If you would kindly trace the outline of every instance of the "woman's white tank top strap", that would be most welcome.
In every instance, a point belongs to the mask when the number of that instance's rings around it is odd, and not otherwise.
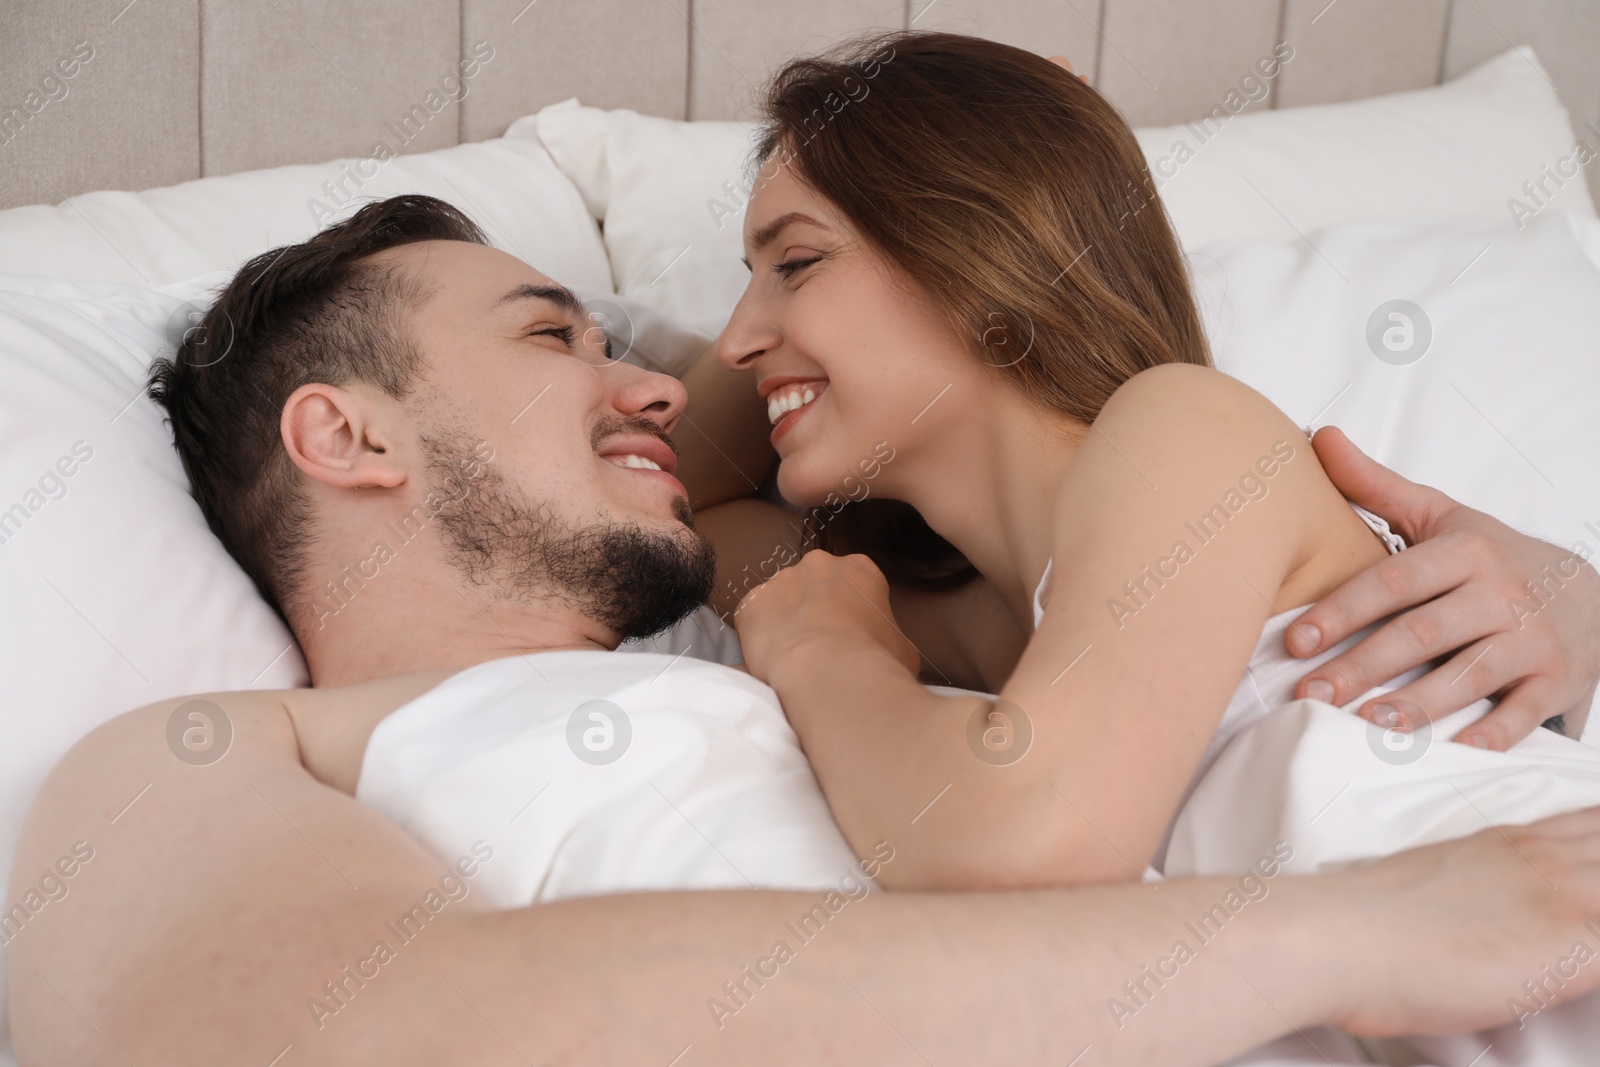
[[[1391,555],[1399,553],[1408,547],[1403,537],[1392,530],[1387,521],[1374,513],[1351,502],[1350,506],[1356,513],[1382,541]]]

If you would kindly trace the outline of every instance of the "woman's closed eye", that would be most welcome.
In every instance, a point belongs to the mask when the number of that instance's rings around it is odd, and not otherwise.
[[[794,258],[777,263],[773,266],[773,270],[786,279],[791,278],[802,269],[820,261],[823,257],[818,255]]]

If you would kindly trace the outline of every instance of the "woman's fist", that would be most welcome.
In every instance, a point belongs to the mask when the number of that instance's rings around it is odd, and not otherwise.
[[[914,645],[901,633],[892,616],[887,579],[866,555],[835,556],[817,549],[745,595],[734,615],[747,666],[754,676],[768,683],[786,658],[808,648],[813,651],[841,641],[857,648],[864,643],[880,646],[914,675],[920,670],[921,657]]]

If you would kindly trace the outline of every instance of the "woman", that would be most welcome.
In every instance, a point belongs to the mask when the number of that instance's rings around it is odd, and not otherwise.
[[[1303,432],[1256,392],[1212,370],[1179,251],[1131,131],[1106,101],[1063,68],[1019,50],[964,36],[905,34],[870,41],[837,58],[794,61],[769,92],[761,174],[745,220],[750,283],[716,349],[724,367],[753,373],[772,420],[781,491],[792,502],[814,506],[870,471],[872,496],[907,502],[984,577],[964,609],[1010,619],[1031,638],[994,700],[919,685],[921,654],[894,624],[885,579],[867,559],[814,553],[749,595],[735,616],[750,670],[777,690],[850,844],[894,840],[899,858],[882,880],[892,888],[1039,886],[1137,877],[1151,861],[1197,769],[1271,701],[1240,686],[1243,675],[1274,667],[1284,701],[1282,632],[1296,613],[1385,556],[1385,529],[1361,516],[1332,488]],[[1406,710],[1377,708],[1375,722],[1404,725]],[[1484,733],[1466,730],[1457,740],[1488,745]]]

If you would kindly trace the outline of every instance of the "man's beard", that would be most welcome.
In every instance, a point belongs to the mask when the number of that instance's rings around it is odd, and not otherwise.
[[[537,502],[471,449],[466,435],[438,430],[422,437],[433,491],[450,500],[436,518],[447,559],[473,584],[497,588],[501,596],[553,600],[570,604],[625,639],[651,636],[667,629],[706,602],[715,584],[715,553],[710,541],[693,529],[691,509],[681,497],[674,502],[674,513],[687,529],[681,532],[646,530],[642,525],[600,518],[592,525],[577,527],[556,514],[548,502]],[[633,420],[627,420],[628,429],[641,429]],[[648,432],[662,436],[651,422]]]

